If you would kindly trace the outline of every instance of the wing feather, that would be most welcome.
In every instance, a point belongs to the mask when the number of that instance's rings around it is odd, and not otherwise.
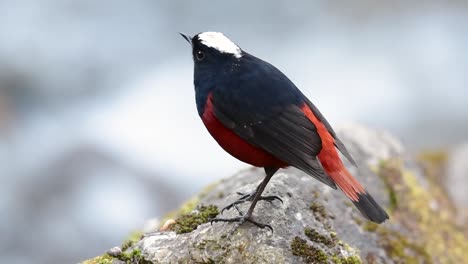
[[[323,123],[330,134],[331,134],[335,141],[335,145],[338,149],[351,163],[353,165],[357,167],[357,164],[353,158],[350,154],[345,146],[340,139],[339,139],[331,126],[318,109],[311,101],[306,98],[306,100],[305,98],[307,104],[311,109],[316,117]]]
[[[299,107],[294,105],[290,105],[275,115],[266,118],[261,116],[262,119],[258,119],[254,116],[250,116],[247,122],[237,119],[235,113],[229,112],[230,108],[215,104],[217,99],[213,98],[214,113],[219,121],[231,129],[242,138],[251,144],[265,150],[281,160],[308,173],[320,181],[335,189],[336,186],[332,179],[325,173],[321,165],[316,158],[321,149],[321,140],[313,123],[310,122]],[[252,115],[256,115],[253,110]]]

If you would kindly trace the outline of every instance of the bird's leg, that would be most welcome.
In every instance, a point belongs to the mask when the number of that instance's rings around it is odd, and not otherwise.
[[[247,195],[243,195],[239,200],[228,206],[229,208],[234,207],[237,209],[240,215],[239,217],[229,218],[215,218],[211,220],[211,223],[216,222],[237,222],[242,225],[245,222],[250,222],[258,227],[263,228],[267,227],[273,231],[272,227],[270,225],[264,224],[257,222],[252,219],[252,214],[255,208],[258,201],[261,200],[266,200],[270,199],[273,200],[277,198],[280,200],[279,197],[273,196],[264,196],[268,199],[262,199],[261,195],[265,188],[268,183],[274,174],[278,169],[276,168],[265,168],[266,176],[264,179],[252,194]],[[250,201],[252,202],[246,214],[244,214],[238,209],[237,204],[245,202],[246,201]],[[277,197],[275,198],[268,198],[270,197]]]
[[[246,194],[238,192],[236,193],[241,196],[239,199],[223,208],[221,212],[221,215],[225,210],[229,210],[234,207],[237,211],[239,211],[238,207],[235,206],[246,202],[252,202],[254,199],[259,189],[262,185],[262,183],[260,183],[252,193]],[[280,197],[276,196],[260,196],[257,201],[263,200],[271,203],[275,200],[277,200],[283,203],[283,201]],[[265,169],[266,174],[268,175],[267,169]],[[276,171],[277,169],[271,174],[273,175]]]

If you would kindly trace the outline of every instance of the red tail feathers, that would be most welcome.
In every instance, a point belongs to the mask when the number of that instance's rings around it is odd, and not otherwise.
[[[348,198],[354,202],[357,202],[359,199],[359,194],[367,193],[364,188],[349,172],[341,163],[341,168],[334,170],[329,168],[325,168],[323,165],[325,171],[333,180],[346,195]],[[322,164],[327,163],[322,161],[324,159],[319,157]]]
[[[319,159],[325,171],[348,197],[355,202],[359,200],[359,194],[364,194],[366,189],[351,175],[343,164],[335,147],[334,139],[323,124],[314,114],[309,107],[305,104],[302,109],[311,122],[313,122],[322,141],[322,149],[318,156]]]
[[[302,108],[305,114],[316,127],[322,142],[322,149],[318,156],[324,170],[361,212],[365,216],[370,220],[375,222],[380,223],[388,219],[388,215],[375,201],[365,189],[350,173],[343,164],[335,147],[335,140],[323,124],[306,104]]]

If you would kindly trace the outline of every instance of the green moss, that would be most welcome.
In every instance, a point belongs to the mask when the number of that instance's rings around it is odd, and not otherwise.
[[[419,153],[418,157],[417,157],[419,161],[428,162],[426,163],[431,164],[435,166],[444,166],[447,161],[449,157],[449,152],[446,150],[427,150],[420,153]]]
[[[209,185],[202,190],[199,195],[197,195],[188,200],[184,203],[176,210],[168,213],[162,217],[161,221],[161,225],[165,223],[167,220],[177,218],[177,216],[185,214],[189,214],[191,212],[200,204],[200,200],[207,196],[218,184],[219,186],[219,182],[215,182],[215,183]]]
[[[332,262],[336,264],[361,264],[362,262],[359,256],[354,256],[356,255],[345,257],[340,257],[335,255],[331,257]]]
[[[81,263],[86,264],[111,264],[114,258],[107,254],[104,254],[104,255],[96,257],[92,259],[87,260]]]
[[[118,259],[122,261],[126,262],[126,264],[152,264],[152,262],[145,260],[141,253],[140,249],[135,249],[129,252],[123,252],[122,255],[117,258]]]
[[[397,205],[397,196],[392,188],[389,187],[388,190],[389,199],[390,203],[389,210],[391,213]]]
[[[200,194],[190,199],[186,202],[176,211],[171,212],[167,214],[162,218],[161,223],[163,224],[168,220],[172,218],[177,218],[178,215],[181,215],[179,220],[182,219],[181,224],[183,225],[178,224],[181,231],[186,231],[190,232],[195,229],[199,225],[196,225],[191,231],[190,222],[192,218],[192,225],[194,225],[198,222],[204,223],[208,221],[210,218],[215,217],[218,213],[214,214],[214,207],[206,207],[202,209],[203,213],[197,217],[187,217],[196,207],[200,203],[200,199],[206,196],[213,188],[219,184],[219,181],[206,187],[202,190]],[[136,242],[140,240],[142,236],[142,232],[136,231],[131,234],[128,239],[123,242],[121,246],[122,252],[133,246]],[[111,263],[113,258],[106,254],[86,261],[83,263],[94,264],[102,264]],[[206,218],[209,218],[205,221],[200,221]],[[215,216],[208,217],[212,215]],[[216,210],[217,213],[217,207]]]
[[[365,222],[362,226],[362,229],[369,232],[375,232],[379,226],[379,224],[369,221]]]
[[[107,254],[107,253],[101,256],[88,260],[84,261],[83,264],[112,264],[115,260],[119,260],[124,262],[127,264],[152,264],[152,262],[145,260],[141,253],[142,252],[138,249],[134,249],[134,250],[127,252],[122,252],[122,254],[116,257],[113,257]]]
[[[170,228],[178,234],[188,233],[193,231],[200,225],[206,223],[211,219],[217,216],[219,213],[217,206],[211,205],[207,206],[199,206],[196,211],[188,214],[184,214],[175,220],[177,222]]]
[[[328,213],[327,212],[324,206],[319,203],[315,201],[313,202],[312,202],[309,208],[313,211],[315,218],[321,222],[327,230],[332,230],[331,221],[328,221],[328,220],[336,218],[334,216]]]
[[[379,226],[379,228],[375,231],[379,234],[380,238],[379,244],[383,247],[391,259],[403,263],[433,263],[431,257],[423,245],[413,242],[409,241],[406,237],[398,232]]]
[[[326,246],[331,247],[335,246],[336,242],[335,240],[324,235],[322,235],[315,230],[310,228],[305,228],[304,231],[305,234],[311,241],[326,245]]]
[[[128,237],[122,244],[121,246],[121,250],[124,251],[131,247],[132,246],[137,242],[141,240],[143,236],[143,233],[140,231],[133,231]]]
[[[310,206],[309,208],[314,212],[314,214],[317,218],[324,219],[328,217],[328,215],[324,206],[314,201]]]
[[[432,186],[438,186],[436,196],[446,198],[440,201],[450,201],[445,197],[449,197],[446,188],[441,187],[445,185],[446,163],[448,159],[448,152],[445,150],[441,150],[437,151],[427,151],[423,152],[419,155],[417,160],[419,164],[423,169],[424,173],[430,182]],[[456,214],[456,209],[452,202],[444,202],[442,205],[452,214]]]
[[[379,166],[378,173],[384,184],[387,191],[388,196],[390,204],[389,203],[389,208],[390,214],[397,208],[398,204],[397,194],[395,189],[395,185],[399,184],[400,182],[399,178],[395,175],[398,174],[398,169],[391,165],[392,161],[381,161]]]
[[[293,255],[301,257],[305,263],[327,263],[328,259],[327,255],[323,250],[319,249],[307,244],[307,241],[296,236],[291,243],[291,248]]]
[[[360,216],[354,216],[352,217],[356,224],[360,226],[362,226],[364,222],[363,221],[362,217]]]
[[[408,231],[407,233],[394,231],[381,226],[377,227],[375,231],[380,237],[380,243],[389,256],[405,263],[463,263],[468,257],[468,243],[454,222],[455,211],[452,204],[436,179],[441,176],[429,176],[438,172],[425,171],[426,181],[423,185],[413,171],[406,169],[401,160],[390,160],[380,164],[378,175],[388,182],[399,202],[395,204],[391,220],[399,223]]]
[[[143,233],[140,231],[133,231],[128,237],[122,244],[120,248],[121,248],[122,252],[119,256],[113,257],[106,253],[101,256],[96,257],[92,259],[84,261],[83,264],[111,264],[115,258],[116,259],[123,261],[128,264],[143,264],[152,263],[146,261],[141,255],[141,251],[138,249],[134,249],[130,251],[126,252],[126,250],[131,248],[135,243],[141,240]]]

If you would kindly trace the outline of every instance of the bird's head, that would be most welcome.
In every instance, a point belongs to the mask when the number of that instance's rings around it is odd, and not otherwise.
[[[180,33],[185,40],[191,44],[194,63],[195,63],[195,69],[212,68],[223,68],[224,65],[229,65],[239,61],[243,55],[243,51],[234,43],[223,34],[219,32],[203,32],[191,37]]]

